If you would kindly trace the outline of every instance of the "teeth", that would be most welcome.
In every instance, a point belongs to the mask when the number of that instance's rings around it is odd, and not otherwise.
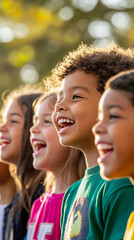
[[[45,145],[44,144],[44,142],[43,141],[35,140],[34,143],[34,145],[41,144]]]
[[[99,149],[97,150],[106,150],[109,149],[107,150],[112,149],[112,146],[105,144],[98,144],[97,148]]]
[[[68,119],[61,119],[57,121],[59,122],[58,123],[59,125],[63,123],[72,123],[73,125],[73,121]]]

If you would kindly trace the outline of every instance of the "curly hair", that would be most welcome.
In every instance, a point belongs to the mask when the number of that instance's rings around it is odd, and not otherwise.
[[[118,74],[113,77],[110,78],[107,83],[105,87],[105,89],[111,89],[116,90],[123,91],[125,92],[125,96],[128,98],[134,108],[134,68],[133,70],[125,71]]]
[[[134,53],[132,49],[126,49],[126,50],[120,47],[115,43],[111,42],[109,45],[104,48],[99,47],[95,47],[92,45],[89,46],[85,44],[81,43],[79,47],[75,50],[71,52],[69,52],[67,56],[64,57],[63,61],[58,63],[54,69],[52,71],[52,78],[58,82],[62,80],[68,75],[76,71],[76,70],[83,71],[86,73],[93,73],[98,76],[98,81],[97,90],[101,93],[103,93],[105,84],[108,79],[113,76],[124,70],[129,70],[134,68]]]

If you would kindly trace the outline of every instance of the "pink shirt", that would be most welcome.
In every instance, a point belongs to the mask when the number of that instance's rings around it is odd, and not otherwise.
[[[51,192],[51,191],[49,192],[44,194],[34,202],[32,207],[28,224],[27,240],[60,240],[61,233],[60,228],[61,205],[64,194],[65,193],[57,194]]]

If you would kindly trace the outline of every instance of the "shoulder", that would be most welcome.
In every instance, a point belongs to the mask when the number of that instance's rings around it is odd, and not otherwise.
[[[105,181],[104,185],[104,189],[103,190],[105,195],[111,195],[116,193],[116,194],[120,192],[129,192],[129,191],[133,193],[134,195],[134,188],[132,184],[128,178],[121,178],[123,179],[118,179],[109,181]]]
[[[109,207],[113,208],[113,209],[117,207],[122,213],[122,209],[126,209],[126,213],[128,210],[128,213],[132,212],[133,208],[134,191],[134,187],[133,186],[129,179],[125,178],[124,179],[114,180],[108,181],[103,184],[103,189],[102,187],[100,195],[102,195],[102,204],[105,210],[107,209],[108,211]]]
[[[46,195],[46,193],[44,193],[34,201],[32,207],[32,211],[35,207],[37,210],[37,206],[39,209],[39,207],[42,203],[44,198]]]
[[[68,198],[68,195],[76,195],[76,193],[78,190],[82,181],[82,179],[80,179],[80,180],[72,184],[66,191],[64,196],[64,200],[67,196]]]

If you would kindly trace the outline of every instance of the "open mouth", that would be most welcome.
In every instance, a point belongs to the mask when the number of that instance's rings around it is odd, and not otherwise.
[[[3,148],[9,144],[11,142],[7,139],[1,138],[0,141],[0,147]]]
[[[38,140],[32,140],[33,146],[33,148],[34,152],[38,152],[46,147],[46,143],[42,141]]]
[[[98,151],[100,155],[100,157],[104,157],[106,154],[111,152],[112,150],[113,152],[113,146],[108,144],[98,144],[97,147]]]
[[[74,123],[74,121],[67,118],[61,118],[57,121],[58,123],[58,125],[61,130],[62,128],[62,130],[67,128],[73,125]]]

